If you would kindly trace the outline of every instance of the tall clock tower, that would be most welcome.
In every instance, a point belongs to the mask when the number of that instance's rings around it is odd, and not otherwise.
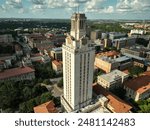
[[[76,13],[72,15],[71,20],[71,37],[72,35],[75,39],[76,37],[76,40],[79,40],[82,36],[86,35],[86,19],[87,19],[85,15],[86,14],[81,14],[77,13],[79,14]]]
[[[86,36],[86,18],[85,14],[78,13],[74,13],[71,18],[71,31],[68,35],[66,39],[66,43],[64,44],[62,48],[63,52],[63,76],[64,88],[63,95],[61,98],[61,103],[66,112],[72,112],[78,110],[85,107],[90,104],[90,103],[92,99],[92,89],[93,77],[94,63],[95,49],[91,44],[89,40]]]

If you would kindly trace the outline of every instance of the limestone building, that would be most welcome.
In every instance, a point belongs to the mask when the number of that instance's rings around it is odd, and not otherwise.
[[[61,98],[61,103],[66,112],[70,112],[77,111],[87,106],[91,103],[92,97],[92,91],[93,75],[94,63],[95,49],[86,35],[86,18],[85,14],[78,13],[74,13],[71,18],[71,31],[68,35],[66,39],[66,43],[64,44],[62,48],[63,56],[63,72],[64,90],[63,95]]]

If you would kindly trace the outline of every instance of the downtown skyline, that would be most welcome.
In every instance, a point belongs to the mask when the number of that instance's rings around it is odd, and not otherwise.
[[[150,8],[150,1],[148,0],[1,0],[0,3],[0,18],[40,18],[61,19],[69,19],[72,13],[74,12],[78,12],[78,6],[80,12],[84,12],[87,15],[88,19],[129,19],[134,20],[138,19],[143,20],[150,19],[150,12],[149,14]]]

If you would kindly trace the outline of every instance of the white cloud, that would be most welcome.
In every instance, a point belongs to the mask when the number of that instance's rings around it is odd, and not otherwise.
[[[116,6],[116,11],[125,12],[130,12],[128,11],[137,12],[141,12],[145,10],[150,10],[150,1],[148,0],[119,0]]]
[[[105,0],[90,0],[92,1],[88,1],[85,5],[85,8],[87,11],[91,9],[92,9],[92,10],[96,8],[97,9],[99,5],[100,7],[100,4]]]
[[[23,0],[6,0],[5,6],[8,7],[6,6],[13,8],[19,9],[23,8],[22,1]]]
[[[80,4],[84,4],[88,2],[89,1],[91,0],[46,0],[48,1],[47,4],[48,2],[48,7],[51,8],[65,8],[70,10],[70,8],[74,8],[78,6]]]
[[[63,1],[64,0],[48,0],[48,7],[51,8],[62,8],[64,6]]]
[[[27,13],[30,11],[26,8],[22,8],[18,10],[19,15],[20,14]]]
[[[31,4],[31,6],[29,7],[23,7],[22,0],[6,0],[6,1],[5,5],[1,6],[1,10],[6,10],[10,8],[15,8],[19,10],[19,13],[26,12],[28,12],[23,10],[30,10],[34,12],[41,11],[43,11],[47,9],[56,8],[63,8],[68,11],[72,11],[71,12],[78,6],[80,6],[80,9],[81,7],[83,11],[87,12],[104,13],[110,13],[114,11],[114,8],[112,6],[104,7],[102,5],[103,2],[107,0],[28,0]],[[25,8],[27,9],[24,9]]]
[[[114,11],[114,7],[113,6],[109,6],[106,8],[104,8],[103,12],[106,13],[113,13]]]
[[[47,8],[47,6],[45,5],[39,5],[35,4],[37,5],[33,5],[32,9],[37,10],[35,9],[43,10]]]
[[[5,3],[0,6],[0,10],[2,10],[4,12],[12,11],[12,9],[14,9],[19,10],[17,11],[23,10],[24,6],[23,8],[22,0],[6,0]]]
[[[91,0],[87,2],[86,2],[85,6],[85,10],[84,8],[85,12],[91,12],[95,13],[93,12],[98,13],[113,13],[114,11],[114,7],[110,5],[111,6],[105,7],[103,6],[103,2],[107,1],[105,0]]]
[[[64,2],[63,1],[65,0],[31,0],[32,4],[32,8],[30,8],[34,11],[43,10],[50,8],[61,8],[65,5],[63,4]]]
[[[49,7],[50,7],[54,8],[53,7],[57,8],[61,7],[66,8],[73,8],[78,6],[80,2],[80,4],[83,4],[85,3],[90,0],[49,0],[48,3]]]
[[[55,8],[63,8],[67,10],[73,10],[71,9],[77,7],[79,3],[82,4],[86,3],[90,0],[29,0],[31,1],[33,5],[32,6],[32,10],[44,9]]]
[[[30,0],[32,4],[31,8],[30,9],[33,13],[41,11],[43,11],[48,8],[47,1],[48,0]]]
[[[64,0],[64,4],[66,5],[66,9],[68,7],[69,8],[73,8],[78,6],[78,4],[77,0]]]
[[[139,12],[137,13],[142,12],[149,10],[150,10],[150,0],[117,0],[117,1],[116,5],[109,5],[108,1],[109,2],[111,0],[25,0],[28,1],[30,5],[28,7],[25,5],[23,5],[24,0],[5,0],[5,3],[1,5],[0,6],[0,11],[12,11],[9,9],[14,9],[21,13],[31,12],[44,11],[48,9],[52,9],[54,8],[58,9],[59,8],[63,8],[65,12],[66,11],[73,12],[75,9],[76,11],[77,6],[80,6],[80,10],[84,12],[91,13],[104,13],[102,14],[109,13],[115,13],[117,14],[122,13],[126,14],[126,12],[134,12],[132,13]],[[105,2],[107,2],[107,6],[106,6]]]

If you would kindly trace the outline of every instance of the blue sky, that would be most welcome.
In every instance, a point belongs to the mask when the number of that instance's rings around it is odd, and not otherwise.
[[[78,6],[80,11],[86,13],[88,19],[142,19],[142,20],[146,19],[150,19],[150,0],[0,0],[0,18],[12,18],[10,17],[19,18],[66,18],[70,18],[71,14],[76,11]]]

